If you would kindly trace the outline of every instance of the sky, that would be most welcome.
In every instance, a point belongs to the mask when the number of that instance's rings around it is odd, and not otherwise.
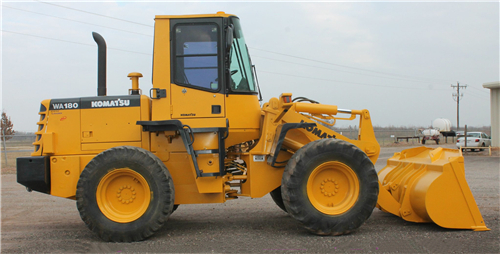
[[[369,109],[375,126],[430,126],[434,119],[447,118],[456,127],[457,109],[451,85],[467,85],[460,101],[460,126],[490,126],[490,107],[489,90],[482,87],[483,83],[500,81],[499,50],[499,2],[472,3],[462,2],[270,2],[263,1],[253,2],[224,1],[220,2],[131,2],[109,1],[105,2],[31,1],[1,1],[1,60],[2,110],[10,116],[16,131],[35,132],[40,102],[45,99],[97,96],[97,47],[92,37],[92,32],[99,32],[105,39],[108,47],[107,64],[108,95],[124,95],[132,85],[127,75],[131,72],[141,72],[144,76],[140,81],[140,88],[146,92],[151,88],[154,15],[206,14],[221,11],[237,15],[240,19],[252,60],[255,65],[264,101],[287,92],[345,109]],[[346,122],[339,126],[353,125],[358,123]]]

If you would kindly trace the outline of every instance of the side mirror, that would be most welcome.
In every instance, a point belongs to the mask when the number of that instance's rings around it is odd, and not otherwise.
[[[226,49],[228,53],[231,48],[233,43],[234,35],[234,28],[233,24],[230,24],[226,29]]]

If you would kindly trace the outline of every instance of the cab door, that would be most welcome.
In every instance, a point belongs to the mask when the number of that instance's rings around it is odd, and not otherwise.
[[[221,43],[223,37],[222,18],[205,18],[196,20],[184,19],[171,22],[172,48],[172,65],[171,104],[172,107],[171,114],[172,119],[207,118],[225,118],[225,101],[223,83],[223,64],[222,53],[223,51]]]

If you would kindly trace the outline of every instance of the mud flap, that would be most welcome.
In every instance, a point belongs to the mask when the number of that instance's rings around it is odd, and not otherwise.
[[[378,173],[380,188],[377,207],[383,211],[391,213],[411,222],[432,222],[444,228],[465,229],[471,229],[475,231],[484,231],[489,230],[486,226],[465,178],[464,160],[460,151],[455,149],[418,147],[404,150],[399,153],[395,153],[393,157],[388,160],[387,165]]]

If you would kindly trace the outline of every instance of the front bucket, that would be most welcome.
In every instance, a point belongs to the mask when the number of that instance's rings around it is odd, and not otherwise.
[[[425,147],[419,147],[404,150],[399,153],[395,153],[393,157],[388,160],[387,165],[378,174],[380,188],[377,207],[384,211],[391,213],[411,222],[433,222],[444,228],[465,229],[472,229],[476,231],[482,231],[489,230],[486,226],[465,178],[464,160],[460,150],[441,148],[434,149]]]

